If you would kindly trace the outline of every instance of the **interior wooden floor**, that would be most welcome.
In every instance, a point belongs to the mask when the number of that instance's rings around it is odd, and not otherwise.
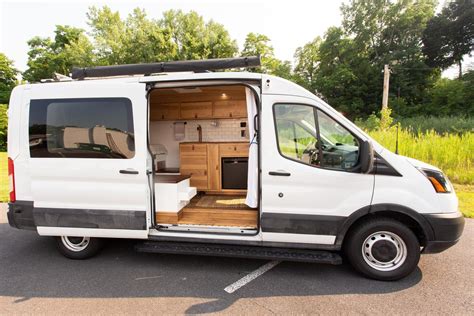
[[[161,212],[157,212],[155,221],[159,224],[197,225],[212,226],[224,226],[256,229],[258,224],[258,213],[257,209],[253,209],[248,207],[242,203],[244,197],[240,196],[216,195],[198,195],[191,200],[190,203],[177,214]]]

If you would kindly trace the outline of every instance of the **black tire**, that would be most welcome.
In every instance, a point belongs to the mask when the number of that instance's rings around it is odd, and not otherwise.
[[[74,259],[78,260],[87,259],[97,254],[101,249],[103,245],[103,240],[99,238],[77,237],[70,237],[63,236],[59,237],[55,237],[57,246],[60,253],[66,257],[70,259]],[[85,239],[88,241],[84,243]]]
[[[412,273],[417,266],[420,258],[420,244],[415,234],[404,224],[395,220],[387,218],[376,218],[365,221],[356,227],[346,236],[343,249],[346,256],[349,260],[351,264],[357,271],[370,278],[385,281],[393,281],[401,279]],[[385,264],[396,258],[403,257],[402,253],[406,254],[405,259],[396,260],[390,264]],[[373,251],[366,250],[362,251],[364,245],[364,249],[373,249]],[[389,271],[385,269],[394,269]]]

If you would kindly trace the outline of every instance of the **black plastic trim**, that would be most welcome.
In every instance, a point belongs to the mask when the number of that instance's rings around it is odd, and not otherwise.
[[[409,208],[402,205],[394,204],[390,204],[375,204],[370,206],[366,206],[352,213],[346,220],[342,225],[337,235],[335,245],[337,249],[340,249],[343,243],[345,237],[347,233],[354,223],[365,215],[386,212],[400,213],[409,217],[417,223],[421,228],[425,237],[427,242],[435,240],[434,232],[432,227],[423,215],[419,213],[414,210]]]
[[[34,208],[33,213],[36,226],[55,227],[68,227],[87,228],[110,229],[146,230],[146,211],[106,210],[82,209],[41,208]]]
[[[427,242],[427,243],[423,250],[423,254],[432,254],[439,253],[455,245],[459,240],[460,239],[453,241],[431,241]]]
[[[12,203],[8,203],[8,210],[7,214],[9,225],[14,228],[20,229],[24,229],[35,230],[36,227],[33,216],[33,201],[22,201],[18,200]]]
[[[447,242],[453,242],[458,240],[461,236],[464,229],[465,221],[463,215],[459,212],[452,213],[428,214],[422,215],[430,224],[434,232],[434,241]]]
[[[403,177],[400,173],[396,171],[394,167],[392,166],[383,158],[377,153],[375,152],[374,162],[374,166],[373,170],[371,174],[381,175],[392,176]]]
[[[312,215],[308,215],[289,213],[273,213],[263,212],[261,220],[261,226],[262,232],[284,233],[301,234],[326,235],[337,235],[338,232],[346,219],[346,217],[342,216]]]
[[[80,209],[46,208],[36,208],[33,201],[22,201],[18,200],[13,203],[9,203],[9,209],[7,215],[10,226],[20,229],[26,229],[35,230],[37,226],[54,227],[96,228],[103,229],[115,229],[146,230],[146,211],[108,210]]]

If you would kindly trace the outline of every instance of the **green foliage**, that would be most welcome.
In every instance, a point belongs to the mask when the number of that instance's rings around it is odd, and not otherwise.
[[[28,41],[29,48],[28,57],[28,69],[22,74],[24,79],[30,82],[36,82],[42,79],[52,78],[55,73],[66,75],[70,73],[72,66],[85,66],[93,64],[93,46],[84,33],[84,30],[68,26],[61,26],[56,26],[54,39],[35,37]]]
[[[392,126],[393,120],[392,115],[391,117],[392,110],[389,108],[383,108],[380,112],[380,130],[387,130]]]
[[[29,53],[28,68],[23,75],[26,80],[33,82],[46,78],[51,78],[55,72],[66,75],[70,73],[72,66],[85,66],[153,62],[173,60],[200,59],[231,57],[235,56],[238,51],[236,41],[231,38],[224,26],[211,20],[206,22],[203,17],[194,12],[185,13],[179,10],[172,10],[164,12],[163,17],[157,20],[149,19],[144,10],[136,9],[123,20],[118,13],[105,6],[103,8],[92,7],[87,15],[91,39],[85,34],[83,30],[67,26],[57,26],[54,39],[35,37],[28,42],[30,48]]]
[[[427,61],[430,66],[445,69],[456,63],[459,68],[459,79],[462,75],[462,64],[463,56],[470,53],[474,47],[474,2],[471,0],[457,0],[448,2],[442,11],[430,20],[423,34],[423,42],[424,46],[423,51],[427,57]]]
[[[6,151],[7,147],[7,125],[8,127],[7,109],[8,109],[6,104],[0,104],[0,151]]]
[[[281,61],[274,57],[274,50],[270,43],[270,39],[266,35],[254,33],[249,33],[245,40],[244,47],[241,53],[241,56],[260,56],[261,60],[261,67],[248,69],[248,71],[253,72],[257,72],[271,74],[279,76],[285,78],[289,79],[292,77],[291,72],[291,63],[288,61]]]
[[[17,81],[18,70],[13,67],[13,62],[7,58],[5,54],[0,53],[0,104],[9,102],[11,92],[18,82]]]
[[[474,151],[474,132],[468,132],[461,134],[445,134],[441,135],[432,130],[415,134],[404,128],[399,131],[399,154],[417,159],[428,163],[438,167],[444,171],[452,182],[463,184],[474,184],[474,157],[472,154]],[[378,130],[368,132],[372,137],[386,148],[393,151],[395,150],[396,140],[396,132],[395,127],[387,130]]]
[[[400,93],[403,99],[403,107],[413,111],[417,104],[421,104],[427,91],[439,76],[440,72],[426,65],[420,44],[424,28],[433,15],[436,4],[434,0],[406,0],[390,1],[354,0],[342,6],[343,24],[342,28],[330,27],[322,40],[318,38],[298,49],[295,55],[296,61],[295,74],[297,82],[320,95],[332,105],[349,117],[365,117],[379,110],[382,96],[383,64],[390,64],[392,71],[390,90],[391,97]]]

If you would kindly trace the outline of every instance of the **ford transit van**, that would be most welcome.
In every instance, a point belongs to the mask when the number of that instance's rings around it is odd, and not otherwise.
[[[405,277],[416,268],[421,253],[438,253],[454,245],[460,238],[464,224],[453,187],[443,172],[434,166],[393,153],[382,146],[329,105],[305,89],[289,81],[269,75],[249,72],[209,72],[218,69],[259,66],[259,58],[241,58],[100,67],[75,69],[71,78],[66,77],[41,83],[20,85],[13,90],[8,111],[8,170],[10,181],[9,223],[14,228],[35,230],[40,236],[54,236],[61,254],[73,259],[84,259],[96,254],[106,238],[138,239],[136,250],[147,252],[241,257],[316,262],[339,264],[342,252],[356,270],[371,278],[382,280],[395,280]]]

